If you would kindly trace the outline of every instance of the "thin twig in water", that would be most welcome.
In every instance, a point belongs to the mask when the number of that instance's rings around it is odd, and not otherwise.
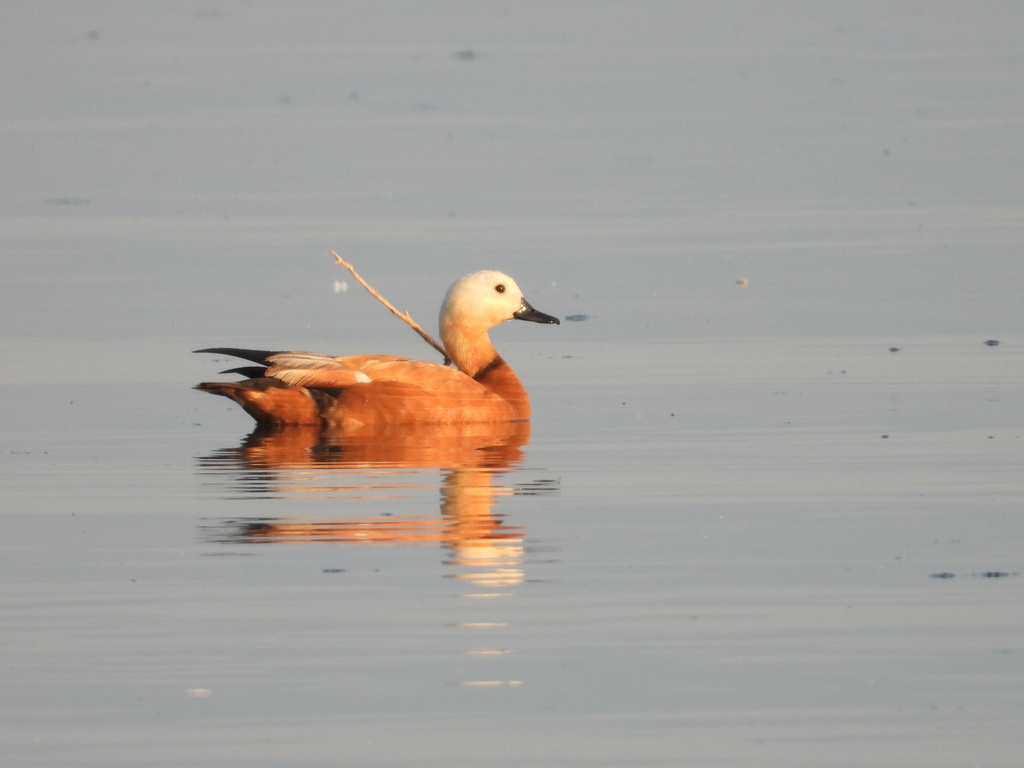
[[[429,344],[442,354],[445,366],[449,364],[450,360],[445,349],[437,342],[417,323],[411,317],[408,312],[400,312],[386,299],[366,282],[356,271],[353,266],[332,250],[331,252],[337,263],[345,267],[352,275],[368,292],[382,303],[396,316],[408,324]]]

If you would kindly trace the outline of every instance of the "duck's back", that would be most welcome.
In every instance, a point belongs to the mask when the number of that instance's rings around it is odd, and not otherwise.
[[[529,404],[521,384],[504,361],[477,380],[456,369],[433,363],[389,356],[356,356],[319,359],[314,368],[298,368],[291,366],[298,358],[281,355],[267,371],[267,375],[240,382],[202,383],[198,389],[228,397],[240,405],[261,424],[320,424],[333,427],[350,428],[366,424],[463,423],[512,421],[529,417]],[[488,382],[499,387],[496,391],[488,386]]]

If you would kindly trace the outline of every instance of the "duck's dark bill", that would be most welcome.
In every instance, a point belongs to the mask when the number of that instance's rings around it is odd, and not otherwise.
[[[561,324],[557,318],[534,309],[524,298],[520,309],[514,313],[513,317],[516,319],[548,324]]]

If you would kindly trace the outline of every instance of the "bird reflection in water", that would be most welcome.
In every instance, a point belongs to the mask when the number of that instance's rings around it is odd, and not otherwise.
[[[223,449],[198,460],[206,474],[230,477],[238,495],[359,501],[362,513],[328,518],[289,517],[228,519],[207,528],[208,539],[227,543],[324,542],[371,545],[440,543],[451,553],[445,564],[457,567],[453,577],[465,579],[482,588],[519,583],[523,578],[523,529],[508,524],[494,509],[497,498],[513,494],[537,494],[557,488],[557,483],[542,480],[516,486],[499,484],[498,479],[521,465],[530,432],[529,422],[440,425],[392,425],[339,433],[313,426],[258,428],[239,447]],[[395,516],[386,508],[377,514],[365,514],[367,502],[390,508],[388,501],[433,489],[440,490],[440,512]]]
[[[521,466],[530,431],[528,421],[489,424],[391,426],[341,434],[315,427],[257,428],[239,447],[223,449],[198,460],[205,475],[228,479],[238,495],[286,499],[337,500],[340,508],[360,507],[360,513],[327,518],[291,517],[224,519],[206,527],[207,539],[224,543],[332,543],[367,546],[439,544],[445,549],[444,575],[460,585],[456,595],[476,605],[461,612],[466,620],[447,624],[469,640],[468,657],[500,657],[515,651],[502,644],[506,623],[493,599],[511,597],[524,580],[524,528],[511,525],[494,508],[498,498],[514,494],[533,495],[558,490],[557,481],[540,480],[512,485],[499,480]],[[477,662],[455,684],[468,687],[517,686],[524,681],[503,676],[483,677]],[[439,490],[440,515],[434,500],[422,514],[390,515],[397,499],[408,509],[408,497]],[[380,514],[366,514],[370,506],[380,506]]]

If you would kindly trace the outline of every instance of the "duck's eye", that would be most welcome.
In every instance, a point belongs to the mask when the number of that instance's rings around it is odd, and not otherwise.
[[[495,287],[495,291],[499,293],[504,293],[506,290],[506,286],[503,284],[497,284]]]

